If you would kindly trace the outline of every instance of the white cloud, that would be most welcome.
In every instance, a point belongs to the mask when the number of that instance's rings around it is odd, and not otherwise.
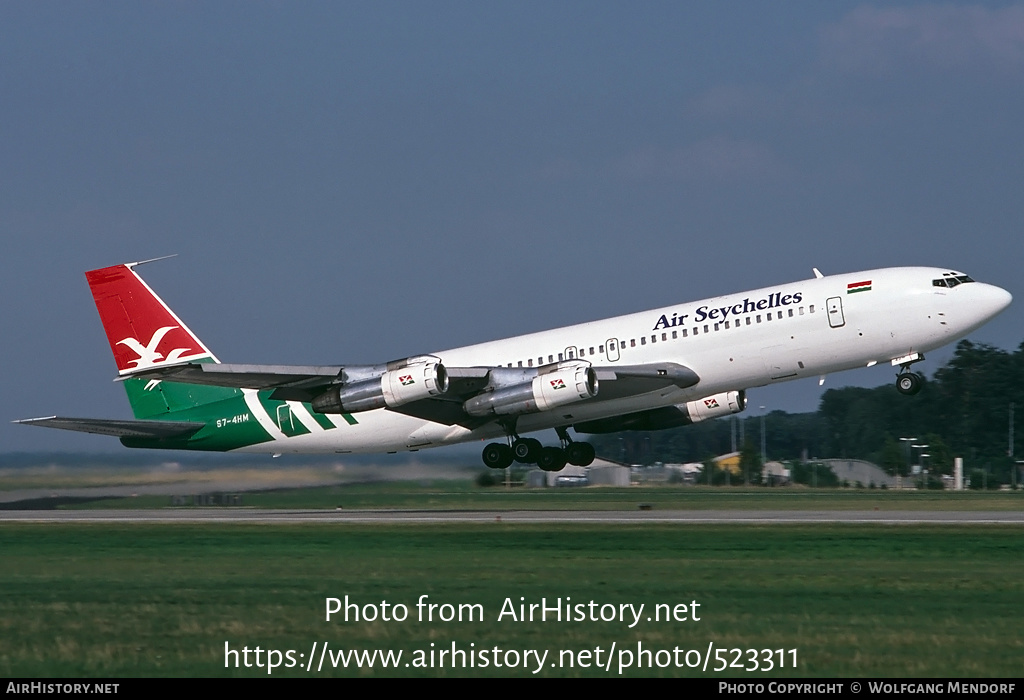
[[[710,89],[699,95],[688,104],[688,112],[693,116],[707,119],[764,117],[768,116],[777,117],[781,115],[785,108],[784,100],[781,94],[774,92],[763,86],[721,85]]]
[[[678,178],[694,180],[710,180],[758,179],[778,175],[785,169],[775,152],[768,146],[760,142],[734,139],[721,136],[714,136],[678,148],[670,149],[642,148],[628,153],[614,168],[616,174],[631,179],[666,178]]]
[[[726,181],[771,179],[789,174],[791,170],[771,147],[759,141],[738,139],[722,136],[713,136],[681,146],[648,146],[637,148],[599,163],[586,164],[573,158],[560,157],[547,162],[536,171],[539,179],[569,181],[595,177],[634,181],[651,180]]]
[[[950,68],[1014,69],[1024,64],[1024,6],[1014,5],[999,9],[945,4],[897,8],[880,8],[863,6],[850,13],[837,23],[824,27],[819,34],[821,54],[825,62],[841,69],[856,72],[877,72],[914,64]]]

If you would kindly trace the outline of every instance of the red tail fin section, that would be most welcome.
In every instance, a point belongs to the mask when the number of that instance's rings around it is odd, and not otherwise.
[[[120,374],[125,375],[157,366],[206,359],[218,361],[208,349],[138,275],[133,268],[140,263],[128,263],[87,272],[86,276]]]

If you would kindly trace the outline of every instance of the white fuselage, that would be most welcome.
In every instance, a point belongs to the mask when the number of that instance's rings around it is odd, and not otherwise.
[[[966,336],[1009,305],[1011,296],[999,287],[975,282],[948,287],[933,284],[949,270],[907,266],[817,278],[433,353],[446,367],[536,367],[561,360],[580,359],[600,368],[670,362],[690,367],[701,379],[696,385],[683,389],[673,386],[646,394],[604,401],[601,396],[545,411],[519,416],[517,430],[524,433],[678,404],[714,394],[867,366],[915,353],[924,353]],[[294,403],[293,412],[312,432],[288,439],[281,432],[274,441],[242,449],[257,452],[371,452],[408,450],[504,436],[503,429],[494,422],[475,430],[427,421],[385,409],[355,413],[355,425],[333,415],[337,429],[323,430],[302,404]]]

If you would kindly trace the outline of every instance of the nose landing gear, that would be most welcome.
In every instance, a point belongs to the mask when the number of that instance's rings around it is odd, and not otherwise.
[[[896,387],[899,392],[905,395],[915,395],[920,391],[922,384],[922,379],[920,375],[916,373],[906,371],[900,373],[897,377]]]
[[[896,383],[897,390],[902,394],[907,395],[915,395],[922,389],[923,377],[919,374],[910,371],[910,366],[925,359],[923,355],[919,353],[912,353],[892,360],[892,366],[900,366],[900,372],[897,376]]]

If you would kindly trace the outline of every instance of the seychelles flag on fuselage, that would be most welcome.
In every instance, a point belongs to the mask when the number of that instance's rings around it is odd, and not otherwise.
[[[858,292],[870,291],[872,287],[872,280],[858,282],[847,284],[847,294]]]

